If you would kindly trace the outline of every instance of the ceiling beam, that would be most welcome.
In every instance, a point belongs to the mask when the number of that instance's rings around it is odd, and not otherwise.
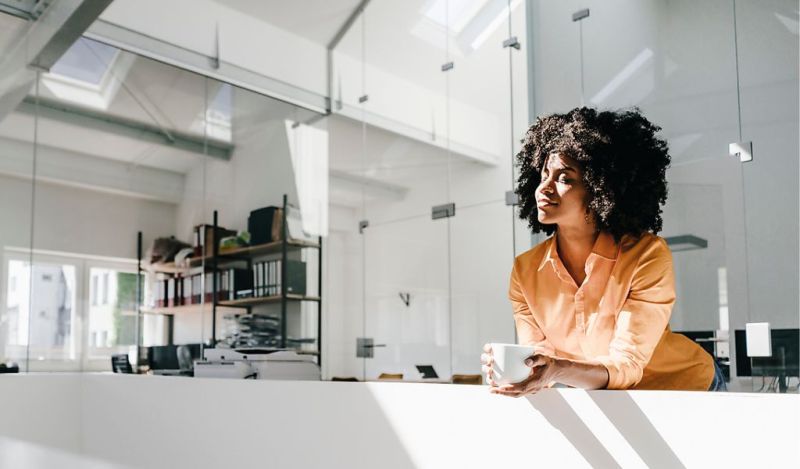
[[[99,16],[113,0],[51,0],[35,21],[31,21],[17,40],[14,48],[0,59],[0,121],[17,106],[24,96],[20,96],[20,89],[30,89],[36,77],[35,69],[48,71],[69,48]]]
[[[231,158],[234,148],[232,144],[213,139],[207,139],[187,133],[171,130],[167,136],[159,126],[144,123],[134,120],[112,115],[50,99],[39,98],[38,105],[34,97],[26,96],[15,111],[25,114],[64,123],[137,140],[177,149],[203,156],[208,156],[227,161]]]
[[[331,114],[334,110],[334,102],[333,57],[333,51],[344,37],[358,18],[364,11],[370,0],[361,0],[359,4],[340,28],[334,36],[327,46],[327,87],[328,91],[327,106],[327,115]]]
[[[140,165],[133,165],[128,162],[94,156],[39,144],[37,148],[35,171],[33,161],[33,144],[29,142],[0,137],[0,174],[28,180],[35,176],[37,182],[43,181],[56,184],[137,198],[178,204],[183,200],[186,178],[183,174],[167,170]]]

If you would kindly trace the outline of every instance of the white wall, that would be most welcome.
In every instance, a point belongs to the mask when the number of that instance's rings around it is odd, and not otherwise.
[[[136,231],[143,231],[145,247],[156,237],[172,234],[176,210],[174,205],[37,181],[36,192],[33,248],[38,249],[101,256],[136,259]],[[22,179],[0,176],[0,216],[7,221],[0,233],[0,245],[7,247],[20,247],[25,248],[30,247],[31,181]]]

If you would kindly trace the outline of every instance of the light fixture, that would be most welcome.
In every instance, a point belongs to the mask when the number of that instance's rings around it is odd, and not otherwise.
[[[693,235],[677,235],[679,236],[666,237],[664,238],[671,251],[676,252],[707,248],[708,244],[707,240]]]

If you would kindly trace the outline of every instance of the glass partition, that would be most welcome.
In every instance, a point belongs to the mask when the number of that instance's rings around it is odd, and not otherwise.
[[[328,230],[328,146],[326,125],[315,113],[86,38],[79,38],[50,70],[31,77],[29,94],[0,123],[3,159],[3,216],[17,221],[16,228],[3,229],[3,307],[0,324],[2,361],[18,361],[24,370],[111,370],[111,355],[127,355],[128,362],[140,371],[182,373],[191,369],[191,358],[200,358],[203,348],[236,346],[286,348],[308,354],[319,364],[321,284],[320,246]],[[273,228],[254,230],[248,219],[252,211],[271,206],[281,209]],[[254,321],[238,319],[265,316],[279,324],[255,339]],[[283,260],[289,279],[281,289],[279,266]],[[260,292],[254,292],[256,267],[265,269],[258,279]]]
[[[49,351],[56,346],[56,341],[66,337],[63,322],[59,322],[57,305],[42,305],[34,296],[32,287],[37,277],[51,273],[43,268],[32,268],[32,251],[36,177],[38,156],[36,144],[37,136],[36,101],[38,89],[36,85],[36,72],[29,70],[14,70],[14,75],[10,73],[7,60],[15,51],[28,45],[20,37],[26,26],[26,21],[0,13],[0,50],[4,51],[1,62],[4,66],[3,89],[7,97],[0,102],[0,215],[3,221],[0,231],[0,252],[2,263],[0,267],[0,363],[18,367],[21,372],[35,369],[38,355],[31,356],[31,349]],[[64,285],[61,269],[55,265],[51,270],[56,275],[52,284]],[[72,295],[65,295],[63,304],[71,305]],[[43,324],[42,330],[31,328]],[[72,281],[74,286],[74,271]]]
[[[253,62],[255,68],[244,74],[242,51],[218,50],[216,74],[231,70],[253,90],[279,86],[292,104],[85,38],[78,39],[49,72],[21,71],[14,101],[5,88],[0,105],[0,210],[9,222],[0,233],[3,254],[0,323],[0,360],[19,362],[25,370],[106,370],[112,355],[125,355],[140,369],[178,367],[154,356],[154,348],[187,345],[193,357],[209,347],[292,349],[322,364],[322,378],[423,380],[417,366],[432,365],[439,381],[476,380],[482,343],[516,341],[507,291],[513,258],[546,238],[532,235],[514,207],[515,157],[527,128],[536,117],[585,105],[609,110],[635,106],[660,127],[670,147],[669,192],[662,232],[674,254],[677,295],[670,326],[706,347],[732,379],[731,390],[794,389],[798,301],[797,150],[797,9],[791,1],[657,1],[375,0],[352,10],[352,23],[338,10],[322,31],[298,31],[318,60],[328,46],[328,81],[322,86],[322,61],[284,70],[288,54]],[[745,353],[744,328],[751,322],[770,322],[776,354],[759,362]],[[0,51],[21,47],[22,21],[0,13]],[[287,6],[286,16],[270,18],[269,37],[289,39],[280,22],[294,14]],[[330,90],[329,114],[318,114],[321,88]],[[258,15],[235,35],[256,31]],[[743,162],[740,148],[751,152],[753,161]]]
[[[662,127],[661,135],[668,140],[672,162],[668,173],[669,197],[663,213],[664,228],[661,234],[673,250],[677,295],[670,325],[704,346],[732,379],[729,389],[750,391],[751,359],[746,353],[744,329],[745,323],[767,321],[775,328],[797,330],[797,291],[775,291],[778,276],[787,280],[797,278],[797,218],[777,215],[797,212],[796,197],[779,197],[772,187],[780,186],[797,195],[797,181],[777,182],[767,174],[794,175],[797,167],[797,109],[794,104],[797,92],[797,13],[787,1],[763,4],[724,0],[708,2],[534,2],[536,23],[533,28],[537,43],[533,60],[537,115],[564,111],[583,102],[606,110],[637,106],[652,121]],[[744,163],[729,145],[752,142],[753,160]]]

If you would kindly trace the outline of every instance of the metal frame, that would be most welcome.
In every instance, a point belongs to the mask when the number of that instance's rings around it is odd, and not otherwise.
[[[41,70],[48,71],[53,65],[102,13],[112,0],[51,0],[36,20],[31,22],[16,45],[0,62],[0,121],[23,100],[36,77],[33,70]],[[37,3],[33,9],[44,7],[44,3]]]
[[[208,156],[227,161],[231,159],[234,148],[232,144],[212,139],[206,139],[186,133],[173,131],[166,132],[157,126],[100,112],[50,99],[39,98],[38,109],[34,98],[25,97],[17,108],[18,112],[30,115],[37,115],[44,118],[92,129],[111,134],[174,148],[204,156]]]

